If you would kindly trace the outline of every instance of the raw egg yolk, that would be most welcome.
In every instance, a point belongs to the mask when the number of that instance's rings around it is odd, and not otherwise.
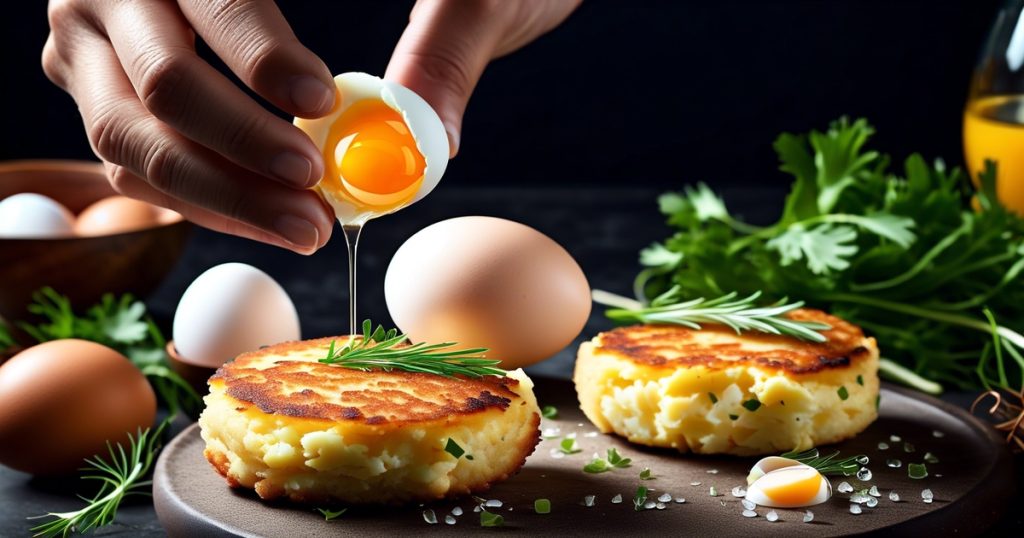
[[[782,505],[798,506],[805,505],[814,499],[820,489],[822,479],[819,473],[811,469],[803,469],[799,471],[785,472],[776,475],[780,480],[774,481],[777,483],[771,485],[765,484],[762,490],[767,497]],[[806,475],[801,477],[800,474]]]
[[[359,205],[386,209],[406,203],[413,198],[423,177],[426,164],[416,145],[416,141],[400,113],[379,100],[365,100],[352,104],[331,126],[324,151],[326,168],[324,182],[331,192]]]

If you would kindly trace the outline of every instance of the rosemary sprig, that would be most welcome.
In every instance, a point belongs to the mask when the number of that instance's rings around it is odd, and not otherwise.
[[[451,349],[456,343],[427,344],[422,342],[410,345],[404,345],[408,337],[394,329],[386,330],[379,324],[375,330],[370,320],[365,320],[362,325],[363,333],[361,337],[352,336],[344,347],[336,349],[335,341],[331,342],[326,356],[318,362],[365,371],[380,370],[387,372],[398,370],[452,377],[460,376],[475,378],[491,375],[504,376],[507,372],[497,366],[501,361],[484,358],[487,348]]]
[[[92,499],[83,498],[88,504],[78,511],[46,514],[29,519],[53,518],[31,529],[36,537],[65,537],[73,533],[81,534],[109,524],[114,520],[117,511],[124,498],[133,495],[150,495],[148,489],[152,484],[151,480],[146,479],[160,449],[161,436],[173,417],[172,415],[159,424],[155,430],[150,429],[140,430],[135,436],[129,435],[129,447],[126,451],[122,444],[111,445],[108,441],[109,461],[98,456],[85,460],[87,465],[83,470],[83,479],[100,481],[103,485]]]
[[[835,459],[839,454],[838,450],[826,456],[821,457],[818,449],[814,448],[809,450],[801,452],[788,452],[781,455],[782,457],[791,459],[814,468],[823,475],[839,475],[848,476],[856,474],[862,465],[858,460],[862,460],[865,456],[861,455],[857,455],[841,459]]]
[[[789,336],[818,343],[825,342],[826,338],[820,331],[829,330],[831,326],[820,322],[800,321],[787,318],[785,314],[802,307],[805,303],[801,301],[786,304],[785,299],[764,307],[755,306],[762,292],[756,292],[744,298],[737,299],[737,294],[733,292],[711,300],[701,298],[680,302],[682,289],[678,286],[674,286],[669,290],[653,299],[648,307],[636,301],[598,290],[594,291],[594,301],[604,305],[618,307],[606,311],[606,317],[619,322],[662,323],[675,324],[699,330],[702,323],[725,325],[739,333],[745,331],[755,331],[772,334]]]

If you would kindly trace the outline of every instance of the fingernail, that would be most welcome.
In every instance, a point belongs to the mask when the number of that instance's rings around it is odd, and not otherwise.
[[[292,80],[290,90],[290,97],[297,110],[302,113],[313,114],[327,111],[333,103],[334,97],[334,91],[319,80],[310,76],[301,76]]]
[[[282,237],[297,247],[315,249],[318,245],[319,237],[319,233],[316,227],[309,221],[293,215],[285,215],[278,216],[274,224],[276,230]]]
[[[460,141],[460,135],[458,129],[448,123],[444,123],[445,129],[448,136],[449,144],[449,159],[453,158],[458,152]]]
[[[312,173],[312,164],[309,159],[296,153],[290,152],[285,152],[276,156],[271,160],[270,167],[270,171],[273,175],[291,185],[304,188],[310,185],[314,178],[311,177]]]

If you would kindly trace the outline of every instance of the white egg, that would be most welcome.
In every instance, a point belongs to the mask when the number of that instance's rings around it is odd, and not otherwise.
[[[293,303],[283,288],[263,271],[243,263],[228,263],[211,268],[199,276],[185,291],[178,305],[173,322],[173,337],[175,349],[182,360],[194,365],[215,368],[245,352],[255,350],[262,346],[300,339],[299,319]]]
[[[61,204],[43,195],[32,193],[21,193],[9,197],[0,202],[0,237],[25,239],[32,238],[59,238],[72,236],[75,218],[73,214]]]
[[[801,463],[795,460],[778,456],[770,456],[761,459],[752,467],[748,475],[747,480],[748,486],[752,484],[758,479],[767,473],[781,468],[793,466],[802,465]]]
[[[325,156],[325,172],[317,189],[334,210],[342,224],[360,224],[372,218],[396,211],[423,198],[437,185],[447,166],[449,151],[447,134],[438,115],[420,96],[399,84],[364,73],[345,73],[335,77],[338,94],[334,109],[325,117],[313,119],[295,118],[294,124],[307,133]],[[368,133],[384,133],[385,137],[375,136]],[[414,152],[423,158],[421,163]]]
[[[788,466],[771,471],[758,478],[747,490],[746,499],[760,506],[783,508],[791,508],[811,506],[826,502],[832,496],[832,487],[829,480],[812,467],[801,464],[794,466]]]

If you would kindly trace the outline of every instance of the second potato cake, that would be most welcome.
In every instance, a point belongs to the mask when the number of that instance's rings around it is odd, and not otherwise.
[[[791,337],[748,332],[738,335],[726,326],[706,325],[701,331],[679,326],[653,325],[622,327],[603,333],[580,346],[573,378],[583,412],[603,433],[613,432],[639,444],[709,454],[757,455],[804,449],[853,437],[876,419],[879,388],[877,346],[874,339],[865,337],[861,328],[818,310],[801,309],[790,313],[792,319],[823,322],[831,326],[825,343],[810,343]]]

